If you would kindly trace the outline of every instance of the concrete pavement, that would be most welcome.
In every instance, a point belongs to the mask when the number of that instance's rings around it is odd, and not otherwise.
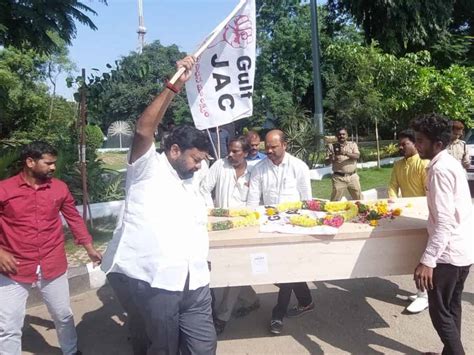
[[[409,303],[404,298],[415,289],[411,276],[376,278],[310,283],[316,308],[313,313],[294,319],[285,319],[283,334],[279,336],[271,336],[268,331],[271,310],[276,300],[277,288],[272,285],[255,287],[261,300],[260,309],[243,318],[232,319],[219,339],[218,354],[340,354],[348,353],[359,354],[372,354],[393,353],[415,354],[426,351],[441,351],[441,343],[431,324],[427,311],[415,315],[405,314],[404,309]],[[72,297],[72,306],[75,316],[79,338],[80,348],[84,355],[120,355],[131,354],[131,349],[127,339],[126,319],[116,301],[112,292],[108,286]],[[24,354],[60,354],[53,324],[44,305],[28,309],[23,338],[23,346]],[[472,273],[468,278],[463,296],[463,323],[462,336],[467,354],[474,354],[474,278]]]

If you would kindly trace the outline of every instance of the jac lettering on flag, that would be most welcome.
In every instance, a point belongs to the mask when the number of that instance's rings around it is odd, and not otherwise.
[[[239,119],[251,116],[253,111],[252,95],[255,72],[256,31],[255,10],[255,0],[245,0],[240,2],[227,18],[210,34],[202,47],[197,52],[203,51],[198,57],[192,76],[186,84],[187,97],[195,125],[199,129],[205,129],[226,124]]]

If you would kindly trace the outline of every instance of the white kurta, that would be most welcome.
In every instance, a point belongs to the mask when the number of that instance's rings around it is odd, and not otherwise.
[[[268,205],[277,204],[283,202],[306,200],[312,199],[312,193],[309,168],[304,162],[297,158],[286,152],[282,163],[277,166],[268,158],[263,160],[256,165],[252,171],[247,202],[248,206],[255,206],[259,205],[261,197],[263,197],[263,204]]]
[[[207,260],[209,246],[207,228],[207,210],[203,198],[193,183],[193,179],[182,180],[170,164],[165,154],[157,154],[153,145],[148,152],[128,167],[127,176],[127,190],[122,222],[115,232],[114,237],[105,254],[102,269],[107,272],[118,272],[149,283],[152,287],[175,291],[182,291],[189,271],[189,288],[193,290],[208,284],[210,279]]]
[[[247,164],[247,168],[243,175],[237,178],[235,170],[226,157],[215,162],[211,167],[207,175],[201,183],[201,191],[206,198],[206,203],[208,207],[231,208],[246,207],[251,168]],[[215,193],[214,201],[212,202],[211,193],[214,189]]]

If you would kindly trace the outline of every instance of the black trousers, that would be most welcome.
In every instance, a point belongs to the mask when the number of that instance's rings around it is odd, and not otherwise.
[[[183,291],[170,291],[152,287],[146,282],[137,280],[132,287],[132,291],[134,298],[141,315],[145,321],[147,335],[151,343],[148,349],[147,355],[172,355],[176,354],[211,355],[216,353],[217,339],[212,317],[210,290],[208,286],[201,287],[195,290],[189,290],[189,275]]]
[[[276,284],[280,288],[279,290],[277,303],[272,312],[272,320],[282,320],[286,313],[290,302],[292,290],[294,292],[300,306],[304,307],[309,305],[312,301],[312,296],[307,283],[301,282],[299,283],[294,283]]]
[[[429,307],[429,311],[432,323],[444,345],[442,355],[460,355],[465,354],[461,340],[461,318],[462,314],[461,299],[465,281],[469,273],[470,266],[459,267],[449,264],[438,264],[433,270],[433,277],[434,289],[428,291]]]
[[[131,343],[134,355],[146,355],[150,341],[148,339],[145,328],[145,322],[138,310],[138,308],[132,296],[130,284],[136,282],[136,281],[123,274],[113,272],[108,274],[107,275],[107,279],[115,294],[119,302],[127,314],[127,325],[129,330]]]

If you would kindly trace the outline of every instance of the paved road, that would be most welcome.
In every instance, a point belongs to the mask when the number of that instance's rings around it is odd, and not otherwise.
[[[441,349],[441,344],[432,326],[427,312],[415,315],[405,314],[404,309],[408,303],[404,298],[414,289],[410,275],[402,277],[378,278],[311,283],[312,292],[316,307],[315,311],[300,318],[285,320],[284,333],[280,336],[273,336],[268,333],[268,326],[271,309],[276,299],[276,287],[268,285],[256,288],[261,300],[261,308],[244,318],[232,319],[219,339],[218,354],[340,354],[344,353],[365,354],[399,353],[414,354],[425,351],[437,351]],[[72,298],[72,306],[75,314],[81,349],[85,355],[120,355],[131,354],[125,323],[126,318],[122,313],[109,287],[105,286]],[[28,309],[23,338],[24,354],[60,354],[53,325],[44,306]],[[467,354],[474,354],[474,276],[470,275],[467,281],[463,298],[464,313],[462,334]]]

